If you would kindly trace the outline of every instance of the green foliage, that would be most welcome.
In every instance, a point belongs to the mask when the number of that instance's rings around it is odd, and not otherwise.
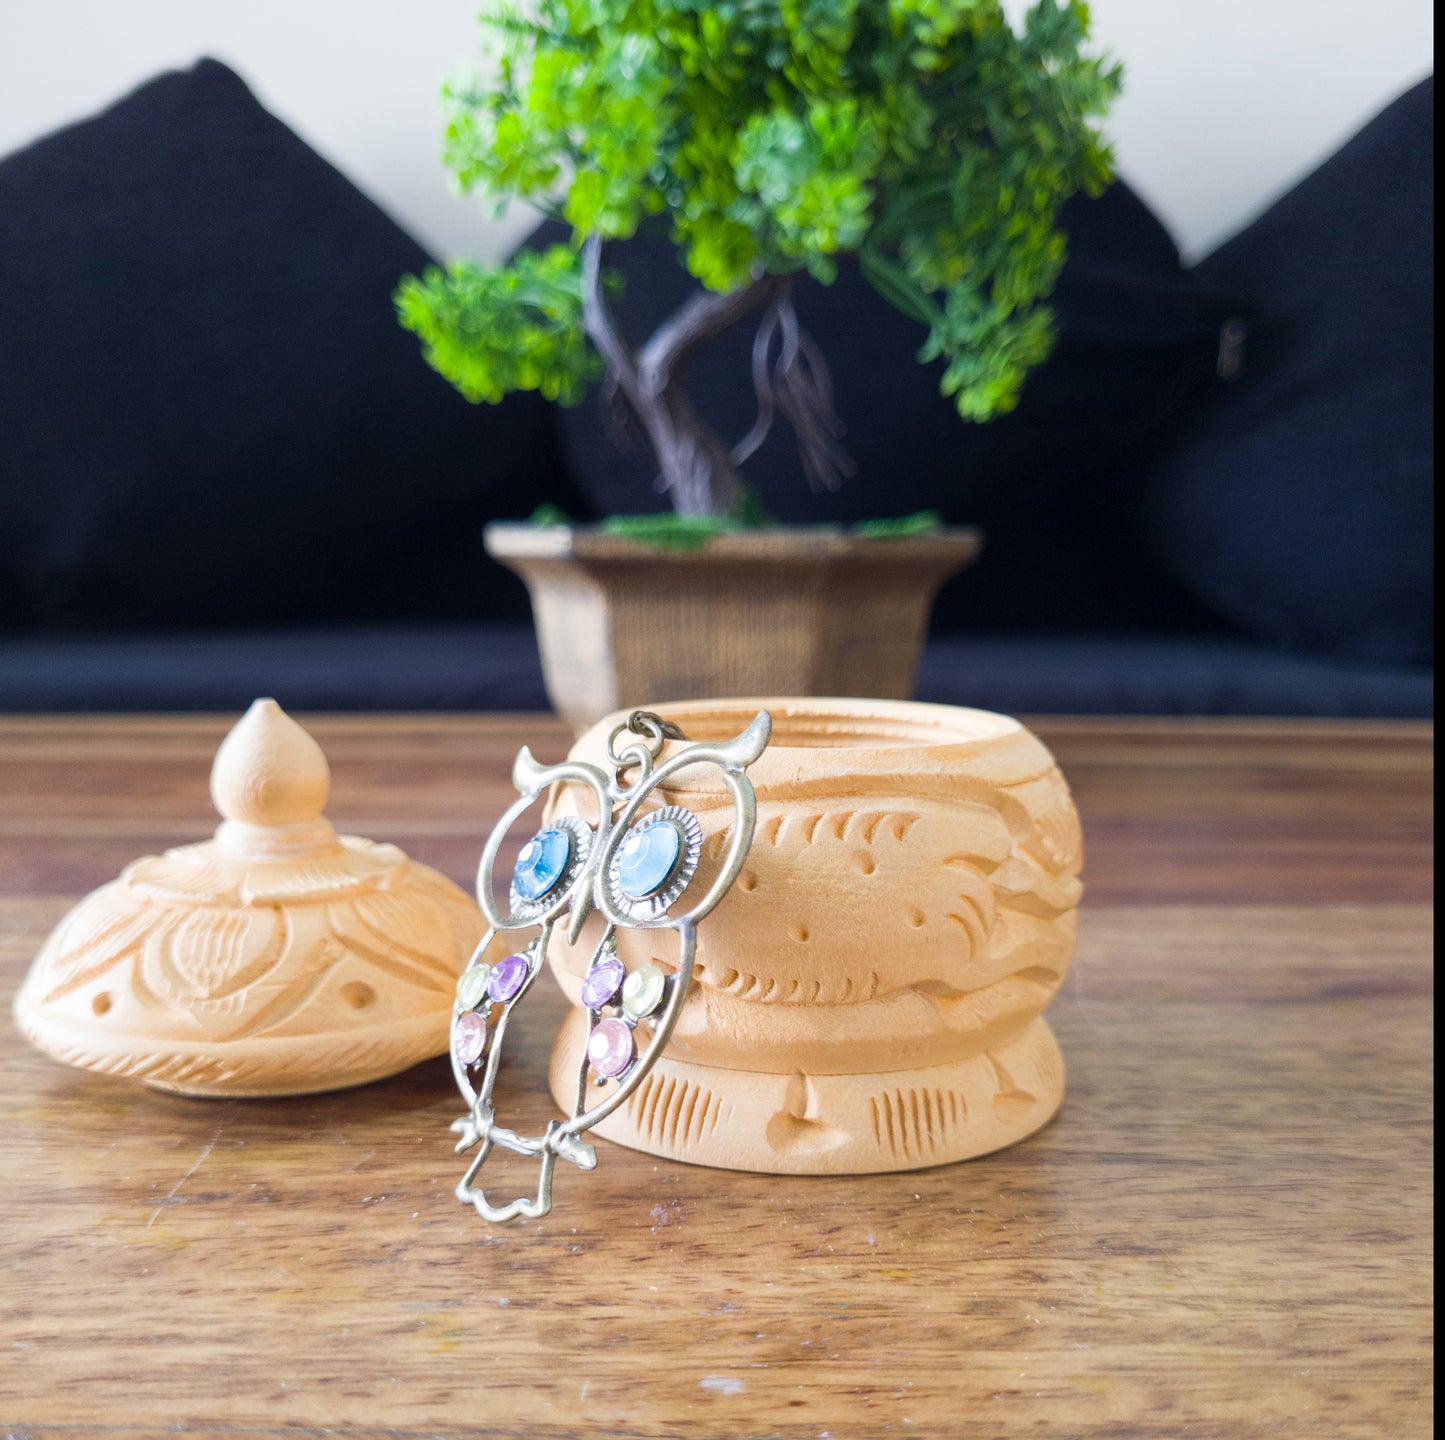
[[[600,373],[600,363],[588,347],[582,324],[581,274],[576,255],[563,245],[543,253],[523,251],[505,268],[487,269],[470,262],[454,262],[444,269],[431,266],[422,278],[407,277],[395,295],[400,323],[421,338],[428,361],[470,400],[496,403],[513,390],[539,390],[546,398],[568,404],[579,401],[588,381]]]
[[[998,0],[527,0],[524,7],[493,3],[485,18],[498,59],[493,83],[448,90],[447,160],[464,190],[529,201],[570,221],[575,236],[627,237],[646,225],[665,225],[691,273],[715,292],[737,288],[759,272],[808,271],[827,282],[841,253],[856,252],[868,279],[887,298],[928,328],[920,358],[945,361],[943,386],[965,418],[980,420],[1013,407],[1026,372],[1049,353],[1053,321],[1045,301],[1065,258],[1058,209],[1075,190],[1098,191],[1110,177],[1110,155],[1094,124],[1120,88],[1119,67],[1085,53],[1089,10],[1080,0],[1038,0],[1012,25]],[[525,385],[566,402],[576,400],[590,371],[582,342],[578,266],[566,251],[491,271],[463,265],[407,282],[397,296],[404,323],[423,337],[431,362],[472,398],[490,399]]]
[[[723,516],[687,515],[665,512],[661,513],[610,517],[603,521],[604,529],[611,533],[628,536],[654,549],[687,552],[703,549],[715,536],[770,527],[775,521],[767,514],[751,487],[743,486],[732,514]]]
[[[746,501],[730,517],[690,516],[667,513],[608,517],[602,525],[610,533],[627,536],[655,549],[686,552],[701,550],[717,536],[765,527],[773,522],[751,501]],[[943,517],[938,510],[925,510],[905,516],[859,522],[852,527],[852,534],[863,539],[888,540],[936,533],[944,527]],[[568,523],[539,516],[554,507],[543,507],[532,518],[535,524]]]
[[[860,522],[853,527],[854,534],[862,538],[875,539],[894,539],[935,533],[944,527],[944,518],[938,510],[928,509],[905,516]]]
[[[716,536],[736,532],[742,528],[735,520],[724,517],[661,513],[640,515],[607,517],[602,526],[607,532],[631,538],[653,549],[687,553],[704,549]]]

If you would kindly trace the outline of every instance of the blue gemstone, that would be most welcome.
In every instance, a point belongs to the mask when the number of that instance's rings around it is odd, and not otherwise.
[[[648,897],[663,889],[675,871],[681,851],[682,837],[678,828],[667,820],[638,827],[629,834],[618,850],[615,866],[617,884],[624,895],[636,899]]]
[[[524,846],[517,859],[513,877],[513,888],[524,901],[537,901],[555,888],[565,874],[572,854],[572,837],[564,828],[549,828],[539,832]]]

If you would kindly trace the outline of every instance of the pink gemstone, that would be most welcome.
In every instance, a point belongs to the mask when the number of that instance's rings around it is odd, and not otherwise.
[[[631,1063],[634,1052],[632,1031],[621,1019],[601,1020],[592,1031],[587,1044],[587,1056],[592,1067],[602,1076],[610,1078],[620,1075]]]
[[[473,1065],[482,1055],[487,1040],[487,1024],[478,1013],[468,1011],[461,1015],[455,1023],[452,1042],[455,1055],[463,1066]]]

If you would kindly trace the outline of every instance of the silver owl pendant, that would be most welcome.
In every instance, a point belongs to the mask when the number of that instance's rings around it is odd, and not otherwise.
[[[451,1067],[468,1112],[453,1124],[457,1154],[476,1149],[455,1194],[493,1224],[548,1214],[556,1162],[561,1158],[583,1170],[595,1169],[598,1155],[584,1135],[633,1096],[669,1041],[688,993],[694,967],[697,927],[731,888],[751,847],[756,817],[755,792],[746,772],[768,744],[772,718],[762,710],[742,732],[725,743],[683,743],[660,761],[664,746],[687,741],[675,725],[641,710],[615,729],[607,742],[610,768],[574,761],[544,768],[525,747],[514,762],[512,778],[519,795],[487,839],[478,868],[477,897],[490,926],[459,980],[451,1031]],[[579,1060],[574,1104],[566,1118],[553,1120],[539,1135],[524,1136],[499,1124],[491,1101],[510,1016],[538,978],[552,933],[560,922],[573,943],[594,910],[606,922],[581,987],[591,1032]],[[716,873],[695,886],[702,847],[702,825],[688,809],[662,802],[658,792],[680,772],[717,769],[734,810]],[[505,908],[497,901],[494,872],[499,851],[512,826],[553,787],[571,785],[591,793],[596,824],[572,814],[548,822],[523,845],[510,879]],[[539,1160],[536,1193],[497,1204],[477,1181],[497,1146]],[[651,962],[627,971],[616,949],[619,929],[670,930],[677,935],[676,965],[670,972]],[[533,931],[527,943],[494,964],[484,961],[499,933]]]

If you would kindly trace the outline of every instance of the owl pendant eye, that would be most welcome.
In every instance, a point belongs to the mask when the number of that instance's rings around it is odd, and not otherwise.
[[[765,711],[730,742],[689,744],[677,728],[648,712],[636,712],[608,738],[609,770],[577,761],[542,768],[524,748],[512,770],[519,796],[487,839],[478,868],[478,897],[491,926],[457,985],[451,1052],[453,1073],[469,1112],[454,1123],[458,1151],[477,1150],[455,1194],[492,1223],[547,1214],[556,1162],[562,1158],[587,1171],[597,1164],[596,1150],[581,1137],[635,1092],[671,1037],[692,979],[697,924],[713,909],[739,872],[752,839],[757,805],[745,772],[767,745],[772,721]],[[567,1118],[553,1121],[541,1135],[523,1136],[498,1124],[491,1098],[510,1014],[536,981],[555,926],[565,918],[570,939],[595,909],[605,923],[582,987],[592,1026],[579,1066],[576,1102]],[[655,794],[678,770],[715,766],[733,803],[734,815],[718,873],[700,899],[674,915],[696,877],[702,844],[702,826],[692,811],[654,801]],[[506,911],[496,903],[494,873],[503,841],[516,821],[551,786],[571,783],[590,791],[598,818],[595,828],[576,815],[561,815],[534,832],[518,853],[508,885]],[[496,1146],[539,1159],[536,1195],[496,1205],[475,1181]],[[623,929],[669,929],[677,935],[678,961],[673,973],[650,961],[628,972],[617,953],[616,933]],[[537,932],[526,946],[496,962],[485,961],[499,933],[523,929]],[[589,1085],[605,1092],[589,1106]],[[677,745],[659,764],[663,746]]]
[[[677,825],[663,820],[636,825],[628,834],[614,860],[611,874],[619,891],[629,899],[645,899],[664,889],[675,873],[683,852],[682,829]]]
[[[536,833],[523,848],[515,865],[511,887],[513,895],[526,902],[537,902],[553,891],[565,876],[573,855],[574,840],[565,828],[550,827]]]
[[[700,822],[689,810],[670,805],[657,809],[628,828],[622,835],[603,879],[611,905],[635,923],[662,918],[683,895],[694,877],[701,851],[702,833]]]
[[[592,829],[578,816],[566,816],[550,822],[531,836],[522,847],[515,862],[508,890],[510,917],[523,925],[540,921],[570,897],[586,874],[589,860],[596,838]]]

